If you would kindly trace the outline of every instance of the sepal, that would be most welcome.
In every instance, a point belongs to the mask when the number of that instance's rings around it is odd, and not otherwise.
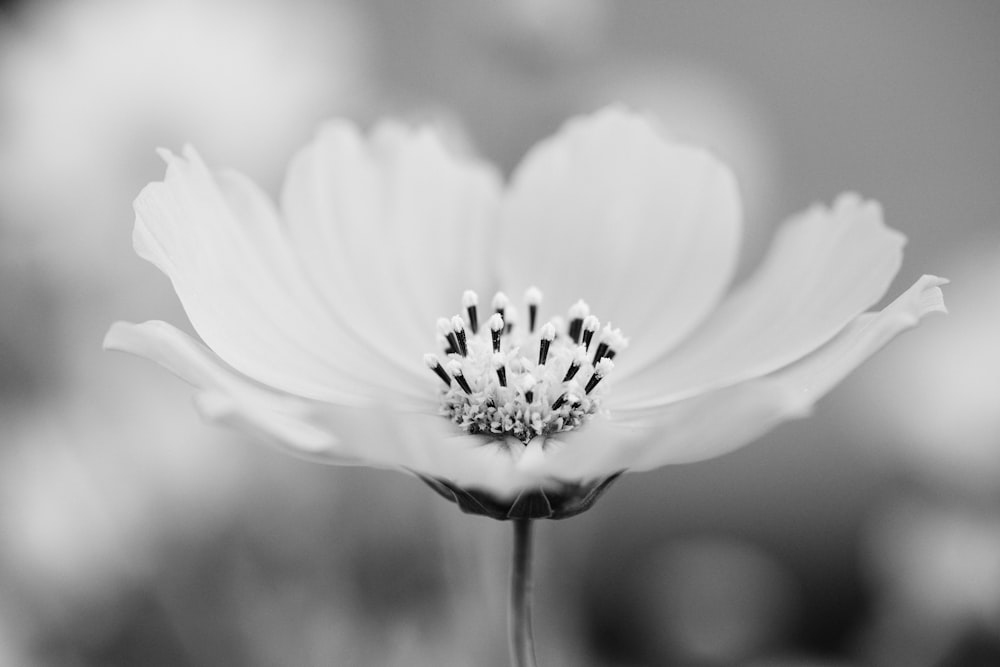
[[[477,489],[466,489],[446,480],[418,474],[419,478],[446,500],[456,503],[461,511],[468,514],[484,515],[497,520],[530,519],[560,519],[572,517],[589,509],[624,471],[621,471],[597,481],[586,483],[562,483],[556,488],[524,490],[512,499],[502,499],[489,492]]]

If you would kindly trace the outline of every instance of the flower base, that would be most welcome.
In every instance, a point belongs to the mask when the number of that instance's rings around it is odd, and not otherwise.
[[[460,510],[465,513],[485,516],[498,520],[535,519],[561,519],[571,517],[588,510],[622,473],[620,472],[595,482],[580,484],[563,483],[559,487],[547,489],[525,490],[511,500],[505,500],[485,491],[462,488],[446,480],[418,475],[424,482],[445,499],[457,504]]]

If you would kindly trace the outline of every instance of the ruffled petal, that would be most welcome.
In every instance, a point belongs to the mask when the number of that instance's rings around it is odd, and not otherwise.
[[[789,222],[780,230],[769,253],[755,275],[722,302],[717,311],[679,347],[626,383],[616,383],[608,404],[610,408],[626,408],[638,405],[661,405],[770,373],[791,363],[826,343],[857,315],[877,302],[884,294],[900,265],[905,236],[885,226],[879,205],[848,193],[839,197],[831,209],[816,207]]]
[[[367,139],[347,122],[330,122],[322,128],[315,140],[293,159],[283,191],[282,204],[295,249],[314,283],[325,293],[327,304],[358,340],[397,363],[427,375],[421,364],[422,354],[435,346],[435,320],[459,312],[464,289],[487,290],[493,283],[488,256],[490,234],[495,222],[500,185],[496,173],[485,165],[450,154],[434,131],[384,123]]]
[[[571,452],[573,456],[591,458],[610,469],[649,470],[663,465],[693,462],[719,456],[750,442],[783,421],[808,415],[813,405],[847,375],[897,335],[914,326],[928,313],[946,312],[940,287],[946,280],[932,276],[924,276],[882,311],[859,316],[823,347],[801,360],[771,375],[677,402],[656,410],[633,410],[616,413],[615,418],[624,424],[655,435],[644,443],[634,440],[622,447],[616,443],[604,443],[609,453],[600,452],[601,442],[587,441]]]
[[[137,252],[167,273],[196,331],[217,355],[242,373],[268,385],[294,394],[324,400],[351,402],[356,395],[388,393],[403,400],[419,399],[424,389],[423,380],[400,371],[354,345],[308,283],[289,244],[287,234],[271,202],[246,178],[231,172],[213,175],[190,147],[181,158],[163,151],[168,167],[164,182],[150,183],[137,197],[134,241]]]
[[[196,404],[207,418],[235,424],[245,431],[265,436],[269,440],[279,443],[295,454],[333,463],[342,463],[348,460],[337,448],[338,440],[331,431],[317,428],[306,421],[306,401],[262,387],[227,367],[206,347],[171,325],[160,321],[149,321],[141,324],[115,323],[105,337],[103,348],[127,352],[152,360],[199,389]]]
[[[552,476],[589,480],[621,472],[646,470],[670,463],[692,462],[720,455],[750,442],[781,421],[805,414],[800,405],[784,386],[774,385],[751,387],[740,385],[672,404],[654,414],[617,415],[613,418],[596,418],[586,426],[552,442],[543,469]]]
[[[361,465],[399,470],[428,477],[446,479],[465,487],[485,490],[504,498],[514,497],[523,488],[537,488],[540,480],[529,471],[520,470],[518,464],[526,449],[518,442],[506,443],[460,432],[451,422],[437,414],[437,404],[427,405],[424,411],[399,410],[384,404],[343,405],[306,400],[261,386],[224,365],[208,348],[169,324],[157,320],[138,324],[120,322],[110,327],[103,347],[146,357],[164,367],[199,389],[194,402],[203,416],[257,436],[294,455],[314,461],[339,465]]]
[[[715,306],[733,276],[741,234],[741,204],[734,178],[728,169],[704,151],[667,141],[650,120],[614,107],[588,117],[572,120],[555,136],[533,148],[516,172],[501,212],[500,239],[502,285],[517,297],[531,284],[544,291],[547,307],[562,315],[572,302],[584,298],[594,313],[622,328],[632,339],[629,355],[623,355],[615,376],[623,378],[680,342]]]

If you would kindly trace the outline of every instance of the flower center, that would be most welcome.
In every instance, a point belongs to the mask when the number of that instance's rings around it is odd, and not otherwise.
[[[444,353],[444,361],[436,354],[425,354],[424,361],[445,385],[440,391],[441,412],[469,433],[491,435],[501,439],[511,435],[526,444],[535,436],[547,436],[577,428],[600,408],[599,382],[614,368],[613,358],[628,345],[620,330],[607,325],[603,327],[582,300],[571,306],[567,320],[557,317],[538,327],[542,293],[532,286],[525,294],[528,316],[526,324],[518,325],[516,311],[505,294],[499,291],[492,300],[492,312],[482,323],[477,294],[467,290],[461,299],[465,313],[437,320],[438,339]]]

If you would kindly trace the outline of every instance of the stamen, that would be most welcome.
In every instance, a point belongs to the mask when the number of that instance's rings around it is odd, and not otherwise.
[[[506,308],[504,318],[506,325],[505,332],[509,334],[513,330],[518,318],[518,309],[511,305]]]
[[[584,319],[590,312],[589,306],[582,300],[578,300],[569,310],[570,323],[569,326],[569,335],[575,344],[580,342],[581,332]]]
[[[605,357],[612,359],[616,356],[617,353],[627,348],[630,340],[624,336],[620,329],[614,328],[607,334],[609,339],[609,350]]]
[[[467,339],[463,319],[457,315],[451,319],[451,324],[454,335],[456,339],[456,346],[460,354],[464,357],[468,356],[468,352]]]
[[[597,364],[592,375],[585,388],[585,393],[589,394],[597,385],[614,367],[614,363],[609,359],[602,359]]]
[[[447,363],[447,370],[466,394],[471,395],[472,391],[470,386],[464,376],[462,368],[460,363],[456,358]]]
[[[494,353],[492,360],[493,366],[496,372],[501,387],[507,387],[507,381],[505,364],[505,360],[503,355],[499,353]]]
[[[429,368],[436,373],[449,388],[451,386],[452,382],[451,378],[445,370],[436,356],[429,353],[424,355],[424,361]]]
[[[558,315],[554,315],[549,321],[554,325],[556,332],[556,336],[557,340],[562,334],[560,333],[567,331],[566,319]]]
[[[529,333],[534,333],[539,306],[542,300],[542,293],[536,286],[531,286],[526,291],[525,296],[525,300],[528,306],[529,318]]]
[[[573,359],[572,359],[569,367],[562,381],[567,382],[575,377],[585,359],[586,354],[582,346],[578,346],[575,350]]]
[[[500,351],[501,343],[501,338],[504,327],[504,322],[502,317],[499,313],[495,313],[489,318],[488,325],[491,331],[492,345],[493,352],[496,353]]]
[[[582,339],[585,350],[589,350],[590,345],[594,335],[601,326],[597,317],[593,315],[589,315],[583,319],[583,332]]]
[[[527,374],[521,377],[520,385],[525,397],[525,402],[530,405],[533,401],[534,397],[533,387],[537,384],[537,380],[532,374]]]
[[[550,322],[542,326],[540,333],[540,341],[539,348],[538,365],[545,365],[551,344],[555,337],[555,326]]]
[[[443,350],[446,355],[457,352],[451,345],[447,338],[439,334],[436,337],[436,341],[440,349]]]
[[[612,328],[610,323],[603,328],[601,335],[602,341],[598,347],[593,362],[595,365],[603,358],[613,359],[619,351],[628,347],[628,340],[622,333],[620,329]]]
[[[602,392],[593,390],[614,367],[610,357],[623,350],[628,341],[619,330],[603,326],[582,300],[569,309],[569,316],[540,320],[541,292],[533,286],[524,293],[526,313],[524,327],[516,327],[517,310],[500,291],[487,306],[485,320],[479,309],[478,296],[472,291],[462,292],[462,309],[455,317],[438,319],[436,340],[448,357],[437,351],[424,356],[425,363],[446,385],[440,392],[442,413],[466,433],[479,434],[503,441],[513,438],[525,444],[537,437],[545,438],[580,428],[600,409]]]
[[[478,296],[473,290],[468,290],[463,293],[462,299],[462,303],[466,310],[468,316],[470,328],[474,336],[478,331],[478,318],[477,314]]]
[[[452,328],[451,321],[447,318],[442,317],[437,319],[437,329],[439,334],[448,342],[448,346],[445,350],[446,354],[458,353],[459,349],[457,339]]]
[[[509,300],[505,293],[501,292],[497,292],[492,299],[492,306],[495,312],[506,320],[506,314],[505,312],[509,304]]]

